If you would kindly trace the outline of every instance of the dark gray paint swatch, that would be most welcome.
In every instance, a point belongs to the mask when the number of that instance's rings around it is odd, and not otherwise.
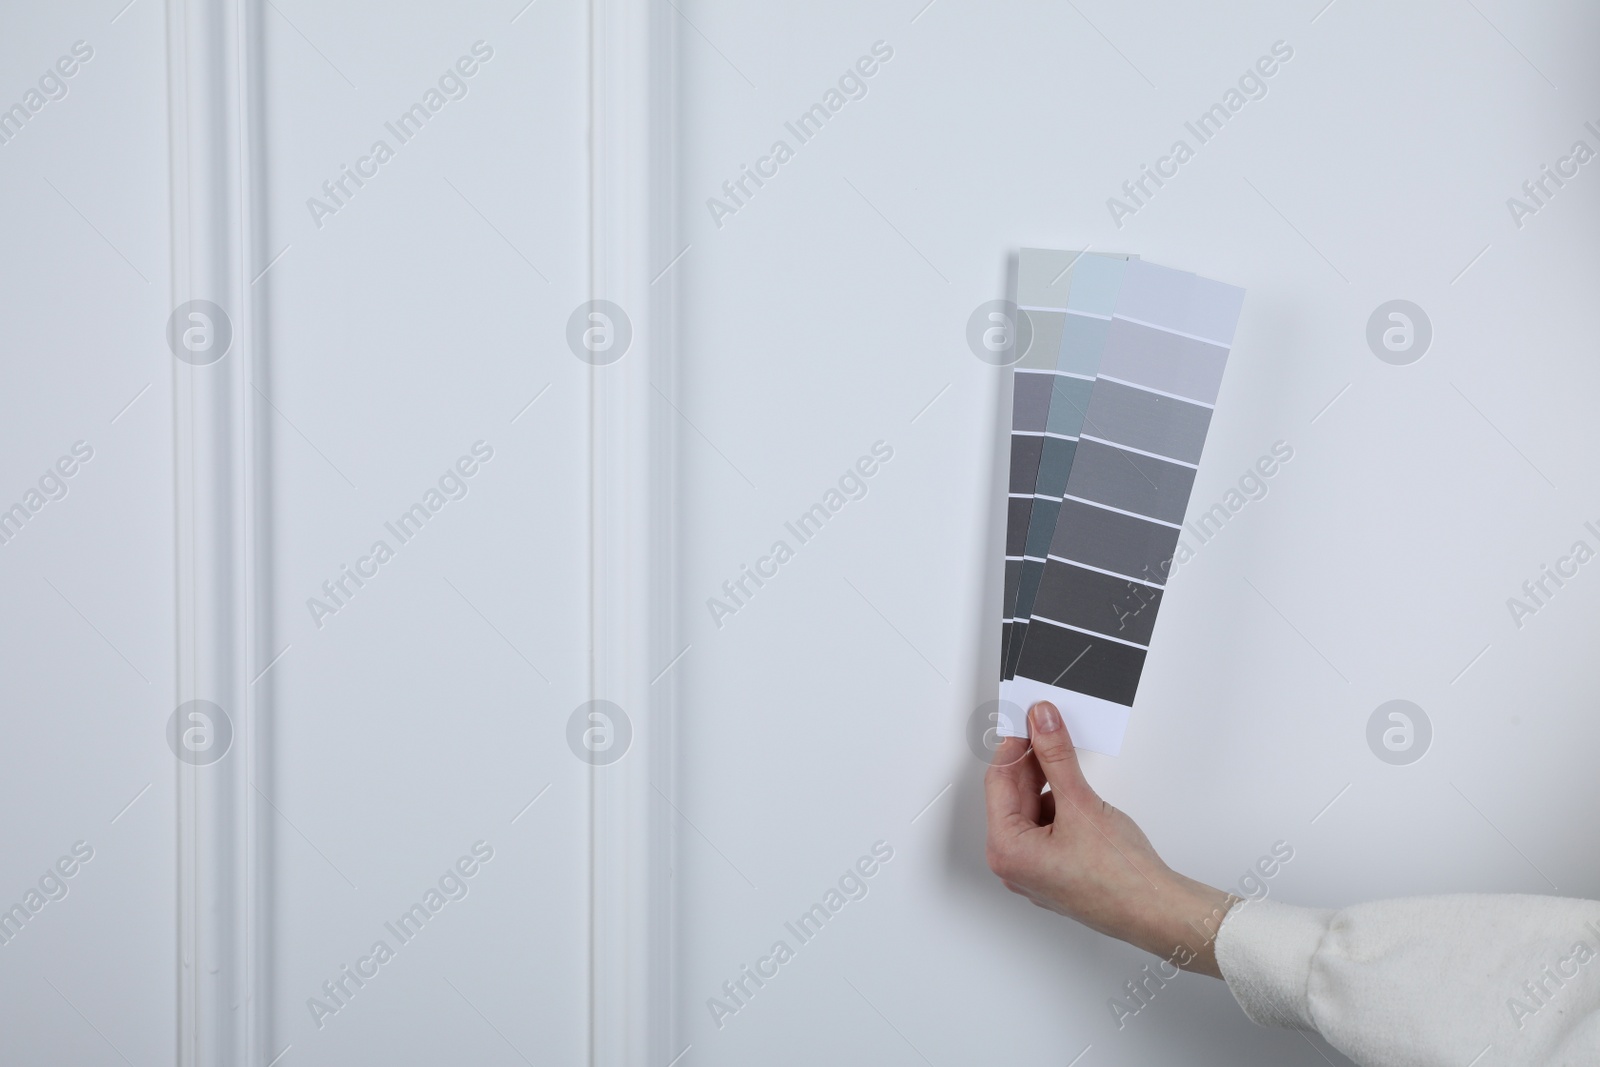
[[[1165,585],[1180,530],[1072,500],[1064,500],[1049,554],[1120,574]]]
[[[1040,496],[1035,498],[1029,521],[1029,529],[1024,548],[1024,556],[1042,559],[1047,555],[1056,524],[1061,502]]]
[[[1043,559],[1033,559],[1025,558],[1021,561],[1020,584],[1017,600],[1019,621],[1025,622],[1031,614],[1034,598],[1045,563]]]
[[[1076,447],[1076,441],[1052,437],[1042,437],[1042,453],[1038,465],[1036,488],[1038,494],[1058,498],[1063,494],[1069,475]]]
[[[1128,706],[1133,704],[1146,656],[1145,650],[1034,619],[1014,674]]]
[[[1055,376],[1047,373],[1016,373],[1014,380],[1013,431],[1045,432],[1048,414],[1050,395]]]
[[[1022,650],[1025,646],[1030,616],[1045,564],[1043,560],[1023,559],[1020,566],[1018,588],[1015,598],[1015,608],[1016,620],[1011,624],[1003,650],[1002,665],[1002,678],[1014,677]]]
[[[1051,292],[1055,299],[1065,298],[1066,316],[1060,327],[1060,350],[1055,369],[1060,372],[1052,389],[1046,429],[1052,434],[1077,439],[1093,392],[1093,383],[1129,256],[1085,253],[1073,262],[1070,286]],[[1054,510],[1036,506],[1030,518],[1032,524],[1027,541],[1029,552],[1042,554],[1053,534]],[[1060,497],[1066,478],[1045,480],[1057,472],[1040,470],[1039,496]],[[1025,572],[1019,590],[1018,603],[1031,603],[1037,589],[1031,572]],[[1010,640],[1018,644],[1026,641],[1026,614],[1017,609]],[[1015,657],[1008,656],[1006,662],[1014,663]]]
[[[1022,555],[1033,501],[1033,497],[1008,497],[1008,512],[1005,554],[1009,557],[1018,557]]]
[[[1161,589],[1050,559],[1046,564],[1033,607],[1034,619],[1050,620],[1108,635],[1126,641],[1148,646],[1162,593]]]
[[[1192,486],[1243,298],[1243,290],[1181,272],[1132,261],[1123,271],[1103,350],[1050,547],[1027,627],[1019,620],[1012,632],[1016,675],[1131,707],[1146,658],[1142,646],[1149,643]],[[1081,326],[1070,318],[1064,332]]]
[[[1014,434],[1011,440],[1010,469],[1008,493],[1032,494],[1041,460],[1041,452],[1045,439],[1041,436],[1030,436]]]
[[[1013,372],[1013,416],[1011,446],[1010,492],[1031,494],[1025,498],[1012,498],[1008,501],[1006,540],[1008,555],[1020,555],[1026,545],[1042,446],[1042,439],[1016,432],[1020,429],[1042,433],[1048,420],[1050,389],[1057,368],[1076,264],[1082,253],[1023,248],[1018,259],[1018,313],[1027,318],[1031,340]],[[1012,624],[1018,593],[1025,581],[1020,562],[1015,583],[1008,578],[1003,595],[1001,664],[1014,662],[1020,647],[1012,649],[1016,627]]]
[[[1036,465],[1038,472],[1035,501],[1030,514],[1024,554],[1042,559],[1047,553],[1056,528],[1059,503],[1069,476],[1072,458],[1075,453],[1076,441],[1051,437],[1042,437],[1043,447],[1040,462]],[[1020,611],[1013,617],[1027,619]]]

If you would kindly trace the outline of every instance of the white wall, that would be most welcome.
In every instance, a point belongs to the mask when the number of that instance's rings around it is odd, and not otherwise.
[[[1600,607],[1586,570],[1519,631],[1504,602],[1600,517],[1593,464],[1595,230],[1600,176],[1589,166],[1519,231],[1504,201],[1570,146],[1600,114],[1594,65],[1595,15],[1574,5],[1274,5],[978,5],[778,5],[757,21],[727,3],[685,7],[682,182],[684,411],[702,435],[685,442],[684,665],[684,841],[680,1020],[695,1063],[1065,1063],[1091,1045],[1081,1064],[1320,1063],[1338,1053],[1249,1025],[1219,982],[1184,976],[1119,1030],[1108,1004],[1146,958],[1010,896],[983,867],[980,774],[962,731],[995,677],[1004,377],[965,349],[966,315],[1002,292],[1006,255],[1021,245],[1125,251],[1247,287],[1244,315],[1194,492],[1192,513],[1209,507],[1280,438],[1295,457],[1173,581],[1121,758],[1093,758],[1091,778],[1187,874],[1229,886],[1279,839],[1296,851],[1269,891],[1284,902],[1331,905],[1389,895],[1453,891],[1600,893],[1600,860],[1577,843],[1600,798],[1586,763],[1596,735],[1589,659]],[[851,904],[719,1030],[705,1001],[756,959],[878,838],[897,850],[863,901]],[[893,443],[895,458],[739,612],[716,627],[703,601],[758,556],[878,438]],[[880,38],[895,58],[720,229],[704,201],[760,154]],[[1158,156],[1279,39],[1294,51],[1254,100],[1119,229],[1105,201]],[[1368,315],[1390,298],[1413,299],[1432,317],[1433,348],[1410,367],[1380,363],[1363,340]],[[1366,746],[1367,717],[1391,698],[1415,700],[1433,721],[1433,749],[1414,766],[1385,766]]]
[[[1269,886],[1275,899],[1316,905],[1448,890],[1600,894],[1600,865],[1580,834],[1597,805],[1589,657],[1600,609],[1587,566],[1519,628],[1505,602],[1600,520],[1593,447],[1597,178],[1590,164],[1519,228],[1505,202],[1600,120],[1594,13],[1575,4],[1247,5],[894,5],[677,3],[654,46],[677,63],[675,170],[643,174],[596,152],[590,122],[607,114],[590,58],[611,46],[592,5],[318,5],[278,0],[258,7],[257,260],[248,265],[254,409],[267,450],[248,504],[264,516],[251,614],[274,658],[248,671],[261,726],[259,871],[239,896],[266,924],[260,1063],[667,1063],[1070,1063],[1320,1063],[1338,1053],[1247,1024],[1219,983],[1185,976],[1119,1029],[1107,1004],[1145,959],[1006,894],[982,864],[980,766],[964,739],[970,713],[995,691],[1006,377],[965,348],[967,314],[1004,291],[1007,257],[1022,245],[1125,251],[1245,286],[1250,294],[1193,499],[1208,508],[1278,439],[1296,456],[1173,581],[1122,757],[1091,762],[1093,781],[1186,873],[1228,886],[1279,839],[1296,855]],[[178,774],[164,735],[176,698],[174,365],[163,334],[173,306],[166,7],[143,0],[96,10],[7,10],[0,48],[0,106],[16,102],[79,39],[95,54],[1,151],[0,507],[10,507],[81,439],[94,454],[0,551],[0,679],[7,744],[0,746],[0,908],[19,902],[79,840],[94,852],[0,951],[0,1061],[176,1062]],[[672,634],[619,654],[643,672],[633,762],[590,771],[567,744],[568,716],[598,690],[590,425],[606,379],[567,350],[566,321],[597,279],[621,272],[676,309],[676,364],[644,345],[616,371],[647,370],[677,448]],[[1280,39],[1295,53],[1220,134],[1119,228],[1105,202]],[[306,1005],[479,840],[495,850],[452,902],[319,1027]],[[319,226],[306,204],[480,39],[494,52],[454,99]],[[609,168],[673,195],[677,234],[648,264],[593,261]],[[1426,308],[1436,336],[1423,360],[1391,367],[1366,348],[1367,317],[1394,297]],[[1435,735],[1421,762],[1390,767],[1367,748],[1368,717],[1395,697],[1425,708]],[[804,947],[785,928],[880,841],[893,851],[856,900]],[[802,545],[784,528],[878,442],[894,454],[815,539]],[[480,440],[494,457],[404,546],[384,530]],[[808,144],[784,129],[881,40],[894,54]],[[719,1029],[705,1003],[782,938],[799,952]],[[596,920],[613,869],[673,907],[667,929]],[[382,538],[396,556],[319,626],[306,602]],[[719,626],[705,603],[782,538],[795,556]],[[796,152],[736,213],[714,220],[705,203],[783,137]],[[642,941],[675,949],[670,976],[621,1009],[589,990],[639,987],[631,960]],[[664,1001],[670,1029],[614,1051],[595,1029],[646,1014]],[[672,862],[634,875],[639,811]]]
[[[0,749],[0,809],[6,812],[0,895],[4,908],[44,901],[39,880],[80,841],[93,858],[71,869],[64,898],[45,903],[0,950],[0,1058],[9,1063],[69,1062],[172,1061],[174,1026],[175,765],[163,735],[175,692],[171,376],[163,334],[169,306],[165,68],[158,5],[111,22],[114,12],[9,6],[0,38],[0,97],[9,109],[80,40],[92,54],[13,137],[0,147],[0,248],[4,388],[0,396],[0,496],[9,510],[80,440],[93,455],[66,480],[66,496],[43,505],[1,549],[0,675],[6,742]]]
[[[284,816],[274,840],[274,1051],[292,1042],[298,1062],[522,1062],[517,1055],[576,1063],[586,1054],[587,773],[565,745],[566,718],[586,691],[587,367],[566,350],[558,330],[583,295],[586,265],[584,135],[585,11],[569,4],[475,11],[375,4],[266,10],[268,211],[271,252],[289,249],[261,282],[269,311],[275,523],[273,620],[279,647],[292,646],[271,676],[276,707],[274,800]],[[495,854],[414,942],[403,947],[385,929],[481,839]],[[306,1000],[383,938],[397,957],[318,1030]],[[478,443],[493,454],[406,544],[386,529]],[[315,623],[306,601],[382,539],[396,553],[336,614]],[[381,139],[396,151],[319,229],[306,202]],[[466,96],[450,100],[405,144],[387,128],[464,56]]]
[[[268,922],[265,1056],[283,1063],[580,1061],[587,1055],[588,772],[565,744],[567,716],[587,695],[588,368],[567,350],[561,330],[586,289],[586,11],[567,4],[489,12],[281,2],[261,7],[262,206],[267,250],[247,273],[262,333],[252,380],[272,481],[256,488],[271,536],[257,546],[269,602],[254,609],[276,657],[249,670],[272,747],[251,801],[266,814],[261,873],[247,891]],[[120,13],[8,12],[0,46],[0,95],[8,104],[79,38],[95,49],[62,100],[46,105],[0,153],[4,197],[5,389],[0,458],[8,506],[80,438],[94,456],[1,552],[7,738],[0,779],[8,821],[0,895],[9,907],[78,839],[95,853],[0,954],[0,1058],[7,1062],[176,1062],[176,763],[163,735],[174,704],[173,358],[165,342],[170,286],[166,21],[164,6],[147,0]],[[416,139],[403,146],[385,128],[479,40],[494,53]],[[481,840],[494,854],[410,945],[385,929]],[[493,452],[451,502],[404,546],[385,529],[479,441]],[[399,150],[342,210],[317,225],[305,202],[381,137]],[[306,601],[382,538],[397,552],[340,611],[316,623]],[[320,1026],[306,1003],[384,939],[396,957]]]

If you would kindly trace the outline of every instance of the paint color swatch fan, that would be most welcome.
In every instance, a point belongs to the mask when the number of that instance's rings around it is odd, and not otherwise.
[[[1025,710],[1040,699],[1055,703],[1079,746],[1111,754],[1119,752],[1147,656],[1244,295],[1239,288],[1126,256],[1023,249],[1018,262],[1018,306],[1032,324],[1032,343],[1014,368],[1002,629],[1001,736],[1026,736]]]

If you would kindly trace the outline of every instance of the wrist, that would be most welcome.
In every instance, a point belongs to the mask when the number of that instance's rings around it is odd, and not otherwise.
[[[1169,874],[1170,884],[1164,887],[1161,904],[1150,925],[1135,944],[1182,969],[1222,977],[1216,961],[1215,941],[1224,919],[1241,898],[1175,873]]]

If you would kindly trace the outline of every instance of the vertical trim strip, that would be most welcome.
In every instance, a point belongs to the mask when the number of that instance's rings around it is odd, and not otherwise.
[[[632,750],[614,763],[591,767],[591,844],[590,1063],[596,1067],[659,1067],[672,1059],[671,980],[670,808],[662,799],[672,795],[671,672],[657,679],[657,671],[674,656],[670,590],[673,571],[674,428],[656,394],[672,392],[672,273],[656,274],[673,257],[671,187],[674,96],[671,9],[659,0],[592,0],[590,37],[590,299],[611,301],[622,308],[634,326],[632,347],[617,362],[591,369],[591,697],[619,704],[632,724]]]
[[[252,0],[169,0],[166,5],[171,217],[171,304],[175,312],[191,299],[212,302],[199,320],[175,313],[179,334],[191,323],[229,340],[173,347],[177,702],[204,701],[179,723],[179,739],[191,728],[200,746],[175,745],[177,773],[178,890],[177,1047],[181,1067],[262,1063],[261,934],[255,884],[263,871],[255,855],[260,841],[250,784],[258,746],[247,670],[261,631],[251,614],[260,600],[253,586],[254,465],[258,462],[250,396],[254,330],[246,268],[253,252],[247,76]]]

